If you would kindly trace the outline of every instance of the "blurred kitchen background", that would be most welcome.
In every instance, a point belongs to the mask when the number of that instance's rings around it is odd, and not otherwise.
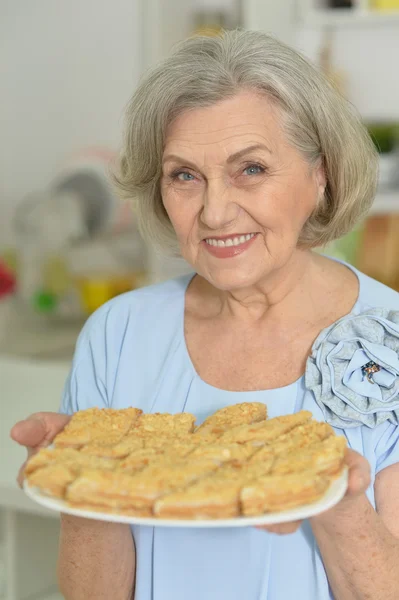
[[[1,128],[0,163],[0,600],[59,600],[55,582],[58,517],[31,503],[15,486],[15,477],[25,453],[9,440],[8,433],[13,423],[38,410],[57,410],[78,332],[88,315],[108,299],[124,291],[180,274],[189,268],[182,261],[155,253],[141,241],[130,205],[117,199],[108,179],[120,143],[123,110],[143,71],[168,52],[175,42],[197,31],[213,35],[223,28],[241,27],[269,31],[296,47],[318,64],[359,110],[380,152],[380,179],[378,193],[370,216],[353,233],[322,251],[351,262],[365,272],[399,291],[399,0],[189,0],[0,0]]]

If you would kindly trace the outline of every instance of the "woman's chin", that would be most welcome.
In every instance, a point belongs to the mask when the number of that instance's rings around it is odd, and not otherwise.
[[[238,269],[219,269],[205,270],[199,273],[201,275],[216,288],[223,291],[231,291],[250,287],[256,285],[262,278],[260,273],[250,272],[249,274],[248,270]]]

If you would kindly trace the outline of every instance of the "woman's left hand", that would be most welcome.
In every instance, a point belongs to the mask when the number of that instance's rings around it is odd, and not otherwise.
[[[370,474],[370,467],[368,461],[361,455],[355,451],[347,448],[346,457],[346,464],[348,468],[348,486],[347,491],[343,499],[333,508],[320,515],[323,518],[328,518],[331,513],[332,518],[334,513],[337,509],[339,510],[350,503],[353,499],[364,494],[369,486],[371,481]],[[258,529],[282,535],[285,534],[294,533],[300,526],[302,521],[291,522],[275,525],[255,527]],[[317,520],[317,516],[312,518]]]

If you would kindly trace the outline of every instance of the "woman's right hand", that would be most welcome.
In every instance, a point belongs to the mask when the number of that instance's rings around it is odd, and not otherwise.
[[[50,445],[55,437],[67,424],[72,417],[53,412],[40,412],[32,415],[26,419],[15,424],[10,433],[12,439],[21,445],[26,446],[28,454],[27,460],[42,448]],[[17,480],[20,486],[22,486],[26,462],[20,468]]]

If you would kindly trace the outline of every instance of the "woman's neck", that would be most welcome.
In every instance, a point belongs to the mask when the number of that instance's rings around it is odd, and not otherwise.
[[[340,296],[343,284],[348,297],[342,299],[349,311],[355,302],[358,292],[358,282],[354,273],[342,265],[310,251],[297,251],[286,265],[275,271],[254,286],[229,291],[217,290],[203,278],[199,278],[197,290],[202,302],[202,308],[207,314],[203,316],[220,318],[253,325],[259,323],[266,325],[269,320],[275,325],[279,323],[289,326],[300,319],[305,322],[318,321],[321,316],[334,309],[334,305]],[[337,307],[339,312],[345,311],[345,307]]]

